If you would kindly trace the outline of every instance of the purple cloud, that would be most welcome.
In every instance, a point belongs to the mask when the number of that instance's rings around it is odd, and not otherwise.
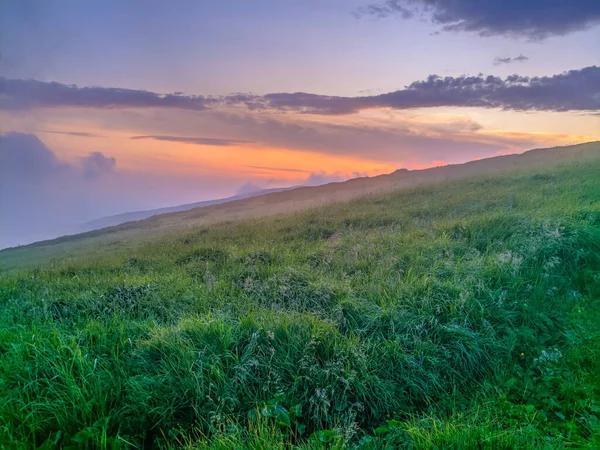
[[[354,97],[330,96],[299,92],[293,93],[272,93],[264,95],[238,94],[221,97],[184,96],[171,94],[166,96],[150,92],[113,88],[85,88],[28,80],[7,80],[0,77],[0,106],[25,108],[78,106],[93,108],[173,108],[183,110],[200,110],[220,106],[243,106],[249,110],[255,110],[336,115],[352,114],[364,109],[377,108],[408,109],[447,106],[493,108],[521,111],[600,111],[600,67],[591,66],[582,69],[574,70],[551,76],[531,77],[512,75],[505,78],[489,75],[446,77],[431,75],[425,80],[415,81],[403,89],[384,94]],[[193,143],[199,145],[229,145],[249,142],[222,139],[168,136],[135,136],[134,139],[154,139]],[[522,55],[514,60],[522,60]]]
[[[194,110],[204,110],[212,101],[202,96],[189,96],[177,94],[160,94],[148,91],[117,88],[91,87],[79,87],[75,85],[67,85],[55,82],[45,82],[33,80],[7,79],[0,76],[0,106],[9,109],[18,109],[38,107],[76,107],[117,109],[122,108],[176,108]]]
[[[600,111],[600,67],[592,66],[583,69],[570,71],[552,76],[532,77],[513,75],[504,78],[480,75],[475,76],[441,77],[437,75],[430,75],[426,80],[413,82],[404,89],[376,96],[342,97],[300,93],[269,94],[262,97],[251,97],[254,103],[261,103],[263,109],[319,114],[352,114],[364,109],[377,108],[407,109],[445,106],[493,108],[522,111]]]
[[[103,174],[112,172],[116,167],[116,159],[113,157],[107,157],[99,152],[93,152],[80,160],[83,172],[84,178],[89,179],[93,179]]]
[[[494,65],[508,64],[516,62],[523,62],[529,60],[529,57],[526,56],[522,54],[518,55],[520,56],[514,57],[496,57],[494,60]]]
[[[600,2],[595,0],[461,0],[388,0],[383,3],[370,4],[357,10],[355,16],[360,17],[369,16],[380,18],[394,16],[409,19],[415,16],[428,17],[432,23],[440,25],[444,31],[461,31],[474,32],[482,36],[506,35],[511,36],[522,36],[532,40],[542,40],[555,35],[565,35],[572,32],[589,28],[600,23]]]
[[[43,130],[39,132],[41,133],[60,134],[73,136],[78,137],[85,137],[92,138],[105,137],[104,135],[100,135],[92,133],[84,132],[71,132],[65,131],[47,130]]]
[[[134,140],[145,139],[150,139],[164,141],[178,142],[206,146],[230,146],[235,145],[252,143],[252,142],[240,140],[232,140],[215,138],[197,137],[164,136],[148,135],[150,136],[134,136],[130,138]]]

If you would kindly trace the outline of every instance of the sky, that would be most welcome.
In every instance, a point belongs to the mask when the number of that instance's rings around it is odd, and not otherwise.
[[[533,148],[600,140],[600,2],[593,0],[253,0],[158,1],[154,0],[1,0],[0,9],[0,248],[76,232],[82,223],[108,215],[213,199],[266,188],[322,183],[391,172],[399,168],[418,169],[519,152]]]

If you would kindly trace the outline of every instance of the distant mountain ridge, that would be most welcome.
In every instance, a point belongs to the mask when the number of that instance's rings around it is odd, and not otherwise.
[[[266,189],[245,194],[241,194],[229,197],[180,205],[149,210],[137,211],[108,216],[86,222],[79,227],[79,232],[86,232],[108,227],[119,225],[128,222],[133,222],[143,220],[157,215],[178,212],[187,211],[196,208],[225,203],[237,200],[241,200],[257,196],[284,191],[296,188],[296,185],[291,187]]]

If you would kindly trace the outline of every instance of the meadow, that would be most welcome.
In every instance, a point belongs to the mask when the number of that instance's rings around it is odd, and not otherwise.
[[[600,448],[600,158],[434,183],[366,196],[293,213],[186,228],[101,252],[83,249],[73,258],[0,273],[0,449],[99,448],[271,449]]]

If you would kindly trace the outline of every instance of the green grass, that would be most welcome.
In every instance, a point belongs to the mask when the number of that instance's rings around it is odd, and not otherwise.
[[[600,447],[600,165],[597,161],[442,183],[355,200],[295,214],[201,228],[141,241],[120,251],[80,253],[67,262],[0,274],[0,448],[218,448],[286,449],[397,448],[596,448]]]

